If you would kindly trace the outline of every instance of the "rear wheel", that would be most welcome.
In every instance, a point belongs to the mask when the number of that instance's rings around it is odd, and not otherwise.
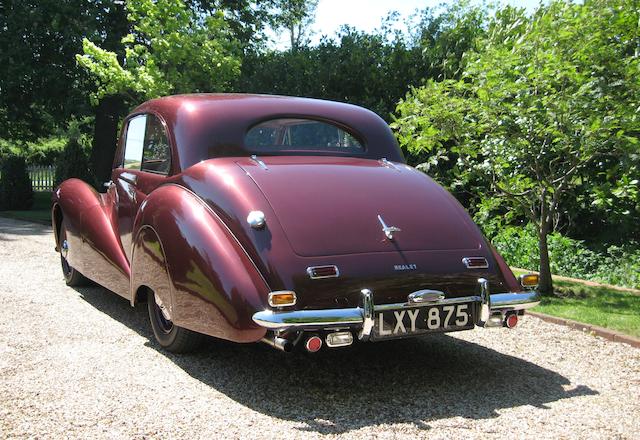
[[[176,353],[185,353],[194,351],[202,345],[206,337],[199,333],[174,325],[167,312],[163,307],[159,299],[153,292],[149,291],[147,299],[149,317],[154,335],[159,344],[166,350]]]
[[[67,239],[67,234],[65,225],[63,221],[60,231],[60,246],[59,244],[60,250],[61,266],[65,282],[69,286],[80,286],[88,284],[88,279],[81,274],[81,273],[71,266],[67,260],[67,256],[69,249],[69,245]]]

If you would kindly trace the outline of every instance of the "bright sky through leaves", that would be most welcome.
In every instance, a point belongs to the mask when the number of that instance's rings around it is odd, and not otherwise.
[[[383,0],[319,0],[311,37],[312,44],[316,44],[323,35],[333,37],[342,25],[346,24],[366,32],[371,32],[380,27],[382,20],[392,11],[397,11],[400,15],[397,27],[402,28],[403,24],[415,11],[444,4],[454,3],[454,0],[399,0],[395,1]],[[504,0],[499,3],[527,8],[527,12],[532,12],[541,0]],[[288,37],[284,32],[274,36],[275,48],[288,49]]]

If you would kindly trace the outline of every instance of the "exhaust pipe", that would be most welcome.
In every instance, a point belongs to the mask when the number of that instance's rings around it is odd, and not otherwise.
[[[292,342],[288,339],[276,336],[271,337],[265,337],[261,339],[261,342],[265,343],[279,350],[286,352],[291,352],[294,346]]]

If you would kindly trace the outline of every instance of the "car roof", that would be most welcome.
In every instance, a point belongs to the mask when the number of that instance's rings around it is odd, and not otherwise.
[[[155,113],[166,123],[176,150],[180,168],[184,169],[200,161],[216,157],[245,156],[252,154],[244,147],[244,138],[248,130],[258,123],[277,118],[305,118],[325,121],[346,127],[361,139],[365,146],[365,150],[359,157],[377,159],[386,158],[393,161],[404,162],[403,156],[387,123],[376,114],[362,107],[333,101],[287,96],[248,94],[184,94],[152,99],[135,108],[130,117],[142,113]]]

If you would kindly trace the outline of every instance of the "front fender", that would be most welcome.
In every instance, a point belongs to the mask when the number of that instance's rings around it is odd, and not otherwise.
[[[171,319],[177,325],[194,331],[237,342],[256,342],[264,336],[265,329],[258,327],[251,318],[254,313],[265,308],[269,288],[251,260],[227,227],[200,198],[186,189],[177,185],[170,184],[160,187],[151,193],[142,204],[134,224],[135,237],[132,261],[132,292],[136,292],[141,285],[149,285],[152,289],[166,281],[168,288],[158,292],[163,302],[170,304]]]
[[[88,278],[109,289],[125,297],[129,296],[129,264],[122,248],[117,230],[117,225],[111,201],[107,199],[108,195],[101,195],[93,188],[82,180],[72,178],[65,181],[54,191],[52,198],[52,222],[55,228],[58,223],[63,221],[67,230],[67,238],[69,245],[67,259],[71,265]],[[57,231],[56,232],[56,250],[59,245]],[[54,217],[61,214],[62,219]]]

